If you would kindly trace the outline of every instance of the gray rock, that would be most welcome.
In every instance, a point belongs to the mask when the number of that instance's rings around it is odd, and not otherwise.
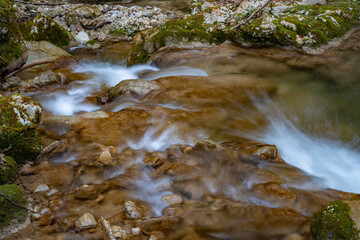
[[[136,208],[136,207],[135,203],[131,201],[127,201],[124,206],[124,212],[126,216],[128,219],[132,219],[132,220],[141,218],[141,214]]]
[[[49,187],[45,184],[42,184],[38,185],[34,191],[34,193],[43,193],[49,191]]]
[[[97,226],[97,223],[94,216],[90,213],[85,213],[85,214],[75,221],[75,227],[78,229],[84,229],[93,228]]]

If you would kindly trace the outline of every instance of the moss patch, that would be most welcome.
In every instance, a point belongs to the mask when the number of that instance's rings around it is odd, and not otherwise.
[[[40,120],[42,109],[40,105],[30,98],[17,94],[7,98],[0,96],[0,149],[6,149],[12,147],[5,153],[15,159],[17,163],[22,163],[29,160],[34,160],[42,152],[43,146],[41,139],[36,129],[36,127]]]
[[[3,166],[0,166],[0,185],[8,183],[15,179],[17,170],[18,170],[16,161],[12,158],[8,156],[7,155],[4,159],[4,163],[5,162]]]
[[[40,13],[38,16],[31,21],[27,22],[25,28],[25,34],[24,39],[31,41],[41,41],[43,40],[48,41],[60,47],[68,46],[72,37],[72,35],[56,22],[49,17]]]
[[[215,28],[210,24],[204,23],[204,16],[200,14],[190,16],[184,19],[174,20],[169,21],[162,26],[154,29],[148,29],[136,35],[133,41],[131,53],[128,64],[133,64],[146,62],[149,58],[150,54],[165,46],[190,45],[193,43],[197,43],[212,44],[212,43],[219,44],[223,42],[227,39],[227,35],[223,30]]]
[[[13,220],[18,220],[16,221],[20,222],[24,221],[28,213],[25,209],[20,208],[12,204],[4,198],[0,196],[0,228],[2,228],[11,224]],[[0,188],[0,192],[8,197],[9,199],[18,204],[24,206],[27,204],[27,200],[24,198],[22,189],[19,187],[15,185],[1,185]]]
[[[360,231],[355,228],[353,220],[349,216],[350,210],[349,206],[345,203],[339,200],[332,203],[324,209],[314,214],[312,220],[310,228],[311,235],[312,239],[317,240],[322,240],[331,239],[338,240],[342,239],[351,240],[355,240],[359,239],[359,235]]]
[[[18,21],[19,19],[15,9],[12,6],[11,2],[7,0],[0,0],[0,60],[0,73],[2,72],[1,70],[7,66],[14,59],[21,57],[23,53],[21,42],[21,34],[20,30],[18,26]]]

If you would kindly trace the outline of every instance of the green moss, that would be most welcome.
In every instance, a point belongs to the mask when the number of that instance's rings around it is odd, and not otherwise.
[[[28,213],[25,209],[19,207],[12,204],[4,198],[0,196],[0,228],[2,228],[11,224],[13,220],[18,220],[16,221],[20,222],[24,221]],[[24,198],[22,189],[19,187],[15,185],[1,185],[0,188],[0,193],[6,195],[9,199],[18,204],[24,206],[27,204],[27,200]]]
[[[31,41],[40,41],[45,40],[50,42],[60,47],[68,46],[70,42],[71,36],[64,28],[47,16],[42,14],[40,14],[31,21],[27,22],[25,28],[25,39]]]
[[[324,240],[328,239],[341,240],[345,239],[348,240],[355,240],[359,239],[359,235],[360,231],[355,228],[353,220],[349,216],[350,209],[347,204],[339,200],[332,203],[324,209],[314,214],[312,220],[310,228],[311,235],[312,239],[317,240]]]
[[[315,47],[324,44],[337,37],[341,37],[352,28],[360,25],[360,5],[351,1],[340,1],[330,5],[297,5],[290,8],[287,12],[276,15],[272,15],[266,14],[262,17],[255,20],[242,28],[234,30],[229,34],[233,41],[244,44],[259,45],[271,45],[290,46],[303,47],[301,46]]]
[[[14,59],[21,57],[23,53],[21,42],[21,33],[18,24],[19,19],[15,9],[12,6],[11,2],[7,0],[0,0],[0,60],[0,73],[2,72],[1,70],[7,66]]]
[[[151,53],[155,52],[160,48],[169,45],[191,45],[192,42],[198,42],[212,44],[212,43],[219,44],[223,42],[227,39],[227,34],[223,30],[215,28],[213,25],[204,23],[204,16],[200,14],[201,15],[193,15],[183,19],[170,20],[162,26],[154,29],[148,29],[137,34],[133,41],[131,53],[128,64],[143,63],[149,59]]]
[[[3,166],[0,166],[0,185],[8,183],[15,179],[17,170],[18,170],[16,161],[12,158],[8,156],[7,155],[4,159],[4,163],[5,162]]]
[[[17,94],[7,97],[0,97],[0,149],[6,149],[12,147],[5,153],[15,159],[17,163],[22,163],[26,161],[33,160],[42,152],[43,146],[41,139],[36,129],[37,124],[40,122],[41,112],[41,106],[30,98]],[[31,106],[31,109],[28,113],[26,107]]]

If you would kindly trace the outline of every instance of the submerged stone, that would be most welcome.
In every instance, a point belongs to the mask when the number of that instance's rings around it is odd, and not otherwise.
[[[85,213],[85,214],[75,221],[75,227],[78,229],[85,229],[92,228],[96,227],[97,223],[94,216],[90,213]]]

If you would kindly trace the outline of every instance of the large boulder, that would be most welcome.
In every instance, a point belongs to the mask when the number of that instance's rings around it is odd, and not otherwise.
[[[31,41],[40,41],[45,40],[50,42],[60,47],[64,47],[69,45],[71,37],[71,33],[68,32],[54,20],[48,16],[40,13],[37,17],[27,23],[25,29],[26,27],[24,39]]]
[[[14,180],[17,174],[17,170],[18,170],[16,161],[12,158],[8,156],[7,156],[3,158],[4,164],[2,165],[0,165],[0,185],[4,184],[9,183],[13,180]]]
[[[25,209],[16,206],[5,199],[4,197],[0,196],[0,229],[1,229],[11,224],[22,222],[25,221],[26,217],[28,213]],[[15,203],[22,206],[26,206],[27,202],[23,195],[24,195],[23,190],[19,187],[15,185],[0,185],[0,193]]]
[[[43,147],[41,139],[36,128],[39,123],[42,112],[42,108],[40,104],[28,97],[26,97],[20,94],[16,94],[9,97],[0,97],[0,150],[8,149],[5,154],[15,159],[17,163],[22,163],[28,160],[35,160],[36,157],[41,154]]]
[[[23,48],[21,40],[21,32],[18,23],[19,19],[15,8],[12,7],[11,1],[5,0],[0,0],[0,77],[22,65],[25,63],[27,57],[26,52]]]
[[[343,201],[339,200],[332,203],[320,211],[315,213],[313,216],[310,229],[312,239],[317,240],[333,239],[335,240],[339,239],[356,240],[360,238],[360,200]]]

